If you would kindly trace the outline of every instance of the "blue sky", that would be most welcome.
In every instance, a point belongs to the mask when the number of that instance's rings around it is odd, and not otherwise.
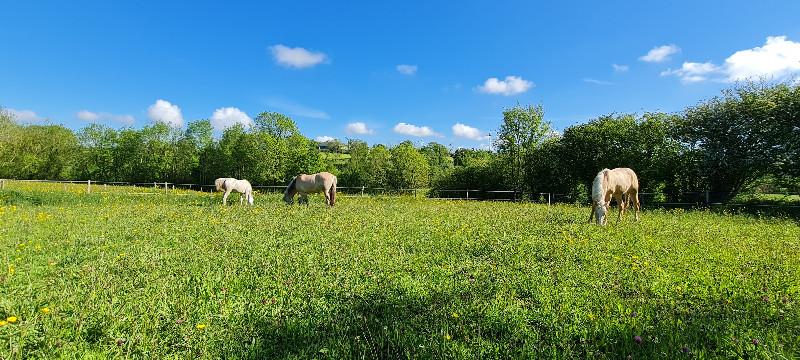
[[[278,111],[290,115],[308,137],[360,138],[370,142],[395,144],[407,138],[419,143],[435,141],[454,147],[485,147],[485,134],[499,128],[502,109],[517,104],[543,104],[546,118],[557,130],[612,112],[678,111],[747,76],[766,76],[781,80],[800,74],[800,1],[617,1],[544,4],[528,1],[436,2],[428,1],[380,2],[227,2],[7,1],[0,4],[4,16],[0,26],[0,105],[16,114],[20,121],[61,123],[76,129],[95,121],[117,127],[139,127],[161,120],[175,125],[209,117],[219,128],[234,122],[247,122],[261,111]]]

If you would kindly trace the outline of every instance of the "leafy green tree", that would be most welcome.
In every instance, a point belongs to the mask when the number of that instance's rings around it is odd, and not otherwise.
[[[444,145],[435,142],[431,142],[419,150],[424,155],[428,162],[429,168],[429,178],[431,183],[444,176],[448,176],[450,171],[454,168],[454,160],[449,151]]]
[[[326,165],[324,160],[321,155],[315,142],[297,133],[287,138],[288,160],[286,167],[286,172],[284,180],[287,181],[292,177],[302,173],[310,174],[319,172],[326,169]]]
[[[385,145],[377,144],[370,149],[367,170],[368,186],[375,188],[386,188],[390,186],[389,179],[390,169],[392,165],[391,153]]]
[[[638,117],[633,114],[605,115],[586,123],[567,128],[560,140],[560,145],[558,167],[568,170],[564,172],[554,170],[553,176],[558,176],[564,184],[561,189],[570,188],[572,193],[588,194],[593,180],[597,173],[604,168],[630,167],[639,175],[640,188],[650,192],[670,186],[669,191],[674,191],[672,184],[678,183],[685,174],[678,165],[683,148],[679,143],[671,138],[677,116],[660,113],[647,113]],[[540,162],[531,165],[533,169],[542,166]],[[545,161],[555,161],[552,156],[547,156]]]
[[[13,178],[17,177],[15,163],[16,163],[15,159],[18,135],[21,131],[21,127],[15,123],[12,115],[7,111],[1,108],[0,109],[0,178]]]
[[[524,179],[528,177],[524,162],[527,153],[539,147],[550,131],[550,124],[544,120],[544,109],[540,106],[517,106],[503,110],[503,122],[499,130],[496,145],[503,162],[503,173],[506,180],[505,185],[516,190],[523,190]]]
[[[798,85],[758,83],[744,83],[723,91],[721,95],[686,109],[677,129],[678,139],[685,143],[697,156],[697,172],[709,190],[715,194],[718,201],[727,201],[759,179],[774,174],[788,175],[797,173],[797,149],[800,126],[798,111]]]
[[[299,131],[294,121],[289,117],[283,114],[275,112],[261,112],[254,120],[256,128],[259,131],[265,132],[277,138],[284,139],[294,135],[299,135]]]
[[[350,158],[349,159],[341,172],[341,183],[351,186],[366,186],[369,182],[369,167],[370,149],[366,142],[360,140],[350,139],[348,142],[348,146]]]
[[[490,163],[494,159],[495,155],[490,151],[465,148],[460,148],[455,151],[453,156],[454,162],[454,166],[466,166],[485,165]]]
[[[78,170],[76,174],[80,179],[87,180],[110,181],[115,180],[115,173],[114,152],[117,145],[118,137],[117,131],[107,126],[99,124],[90,124],[79,131],[77,135],[81,148],[81,154],[78,160]]]
[[[389,172],[389,181],[390,185],[397,189],[404,188],[421,188],[429,185],[429,167],[428,162],[424,155],[417,150],[410,141],[405,141],[391,149],[391,168]]]
[[[191,182],[196,183],[205,184],[210,183],[214,178],[215,170],[215,164],[214,160],[216,147],[213,136],[213,127],[210,120],[204,119],[191,122],[187,125],[184,138],[180,146],[190,146],[194,148],[193,150],[184,148],[180,152],[182,157],[189,157],[193,163],[191,171],[192,177]],[[185,144],[187,140],[190,144]]]

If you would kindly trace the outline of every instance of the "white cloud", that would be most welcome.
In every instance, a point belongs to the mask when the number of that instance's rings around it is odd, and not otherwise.
[[[374,130],[367,127],[366,123],[360,122],[355,122],[347,124],[346,128],[346,132],[349,134],[366,135],[373,134]]]
[[[628,65],[612,64],[612,66],[615,72],[626,72],[629,70],[629,66]]]
[[[80,110],[76,115],[80,120],[89,121],[91,122],[99,120],[100,117],[99,114],[90,111],[84,110]]]
[[[292,48],[278,43],[277,45],[271,46],[270,49],[275,60],[279,64],[286,67],[301,69],[315,66],[326,61],[327,59],[327,55],[321,52],[313,52],[301,47],[296,47]]]
[[[660,75],[663,76],[674,75],[680,77],[684,83],[691,83],[705,81],[709,75],[720,71],[721,69],[712,63],[710,62],[701,63],[691,62],[684,62],[680,69],[673,70],[669,69],[661,72]]]
[[[718,66],[710,62],[699,63],[695,62],[685,62],[680,69],[673,70],[669,69],[662,72],[661,76],[676,75],[685,83],[691,83],[709,80],[725,82],[732,82],[749,79],[766,78],[773,80],[785,80],[800,75],[800,43],[787,40],[786,36],[772,36],[767,38],[765,44],[760,47],[738,51],[727,58],[722,66]]]
[[[800,43],[787,40],[787,36],[772,36],[767,38],[764,46],[736,52],[725,60],[726,80],[731,81],[762,77],[770,77],[776,79],[784,79],[800,73]]]
[[[535,85],[531,82],[516,76],[507,76],[504,80],[500,80],[494,77],[487,79],[483,85],[476,88],[480,92],[492,94],[500,94],[506,96],[516,95],[527,91]]]
[[[127,126],[133,125],[135,121],[134,117],[130,115],[121,115],[113,114],[105,112],[94,112],[86,110],[81,110],[76,113],[76,116],[78,119],[90,122],[105,121],[110,121],[120,123]]]
[[[413,75],[417,72],[418,66],[414,65],[401,64],[396,67],[397,71],[403,74],[408,75]]]
[[[671,55],[678,53],[681,51],[679,47],[673,44],[668,45],[664,45],[652,48],[646,55],[640,57],[639,60],[646,62],[661,62],[669,60]]]
[[[267,99],[267,105],[276,109],[287,113],[294,116],[304,117],[318,119],[328,119],[331,117],[326,112],[299,104],[277,98]]]
[[[478,129],[461,123],[457,123],[452,126],[452,131],[455,136],[480,141],[489,137]]]
[[[336,138],[329,136],[318,136],[314,139],[318,142],[327,142],[331,141],[336,140]]]
[[[600,85],[613,85],[613,83],[608,81],[601,80],[590,78],[584,78],[583,81],[588,83]]]
[[[426,126],[418,126],[401,122],[394,126],[393,131],[400,134],[408,135],[418,137],[424,137],[433,136],[437,135],[432,129]]]
[[[237,108],[233,107],[223,107],[215,110],[210,120],[213,128],[216,130],[221,131],[236,124],[241,124],[245,127],[251,127],[253,123],[252,119],[244,112]]]
[[[148,107],[148,117],[155,122],[162,122],[170,126],[175,128],[183,126],[183,117],[180,108],[176,105],[172,104],[166,100],[158,99],[154,104]]]
[[[22,123],[27,123],[40,122],[46,120],[31,110],[19,110],[11,108],[5,109],[10,113],[17,122]]]

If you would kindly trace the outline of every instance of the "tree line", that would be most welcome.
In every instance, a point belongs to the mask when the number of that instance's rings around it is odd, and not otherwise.
[[[58,125],[17,124],[8,112],[0,111],[0,178],[139,182],[210,183],[217,177],[246,178],[255,184],[282,185],[299,173],[332,172],[338,176],[340,185],[379,188],[431,188],[431,194],[448,189],[513,190],[529,194],[544,192],[566,194],[577,201],[587,198],[590,182],[601,168],[630,167],[637,171],[643,191],[655,193],[664,200],[678,200],[688,193],[711,191],[718,201],[727,201],[742,191],[757,186],[796,191],[800,186],[800,86],[797,82],[783,83],[756,82],[736,85],[679,113],[609,114],[569,127],[560,134],[552,131],[541,106],[516,106],[505,110],[494,144],[496,150],[450,149],[436,141],[417,148],[410,140],[391,147],[351,139],[345,144],[331,142],[327,148],[347,155],[337,157],[319,150],[318,143],[302,135],[291,118],[276,112],[264,112],[255,117],[253,127],[231,126],[215,137],[209,120],[193,121],[184,128],[172,128],[159,122],[139,129],[117,129],[93,123],[77,131]]]

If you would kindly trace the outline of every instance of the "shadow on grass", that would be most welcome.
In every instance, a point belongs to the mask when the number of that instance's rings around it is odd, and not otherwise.
[[[635,358],[723,357],[758,358],[778,353],[797,356],[800,349],[797,344],[792,345],[800,325],[792,303],[738,299],[730,303],[708,303],[688,301],[674,305],[667,302],[642,309],[649,315],[639,317],[621,314],[618,321],[613,319],[591,324],[579,321],[553,322],[554,314],[540,311],[534,301],[521,312],[497,312],[477,299],[470,304],[462,304],[461,308],[471,313],[453,317],[449,311],[463,294],[438,292],[423,296],[415,296],[395,288],[382,292],[375,292],[349,298],[335,297],[329,299],[330,311],[287,314],[266,318],[254,318],[213,351],[220,357],[232,356],[250,359],[275,358],[531,358],[625,358],[629,355]],[[641,336],[641,343],[637,343],[635,336]],[[753,339],[758,339],[758,345],[753,344]]]

